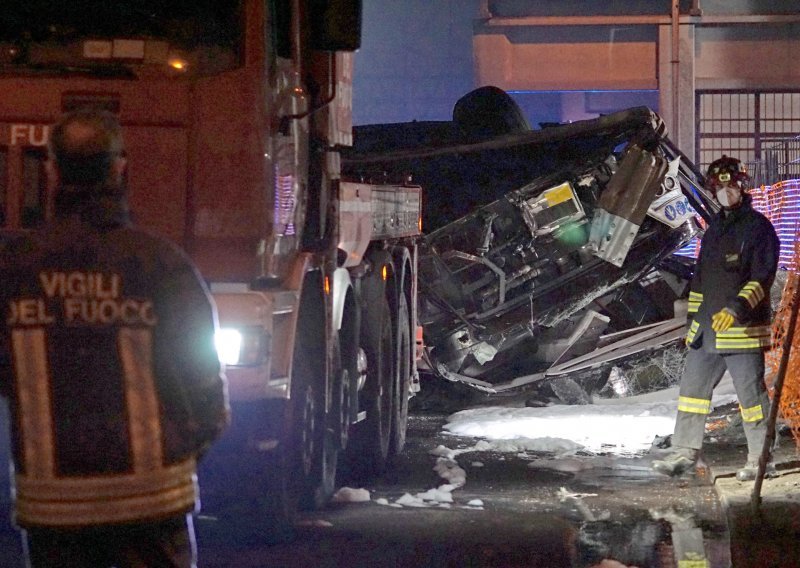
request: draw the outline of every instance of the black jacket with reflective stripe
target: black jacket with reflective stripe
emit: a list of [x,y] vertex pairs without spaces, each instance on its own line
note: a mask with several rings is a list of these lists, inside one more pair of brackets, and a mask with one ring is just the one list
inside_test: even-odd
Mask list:
[[223,429],[228,415],[226,386],[213,341],[217,317],[207,287],[186,254],[167,241],[130,225],[123,200],[105,197],[61,203],[57,219],[44,228],[5,242],[0,253],[0,317],[0,394],[9,397],[16,490],[16,520],[22,526],[79,526],[148,520],[187,512],[196,506],[196,459]]
[[[686,342],[695,346],[701,344],[707,350],[723,352],[745,352],[758,351],[770,345],[771,323],[770,291],[777,268],[780,244],[773,225],[765,216],[752,208],[750,196],[745,194],[742,206],[727,212],[720,212],[711,222],[704,234],[695,273],[690,286],[689,308],[690,324]],[[715,333],[711,327],[712,315],[726,307],[736,315],[733,326],[725,332]]]

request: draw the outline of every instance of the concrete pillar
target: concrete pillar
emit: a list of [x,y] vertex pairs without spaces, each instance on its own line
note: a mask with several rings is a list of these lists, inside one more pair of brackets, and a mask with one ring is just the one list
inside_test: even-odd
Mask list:
[[[691,159],[695,159],[695,29],[691,23],[679,26],[679,44],[677,65],[673,63],[672,28],[669,24],[659,26],[658,52],[658,63],[659,113],[666,122],[671,140]],[[678,115],[674,117],[673,97],[675,80],[678,80]],[[678,77],[672,77],[677,66]]]

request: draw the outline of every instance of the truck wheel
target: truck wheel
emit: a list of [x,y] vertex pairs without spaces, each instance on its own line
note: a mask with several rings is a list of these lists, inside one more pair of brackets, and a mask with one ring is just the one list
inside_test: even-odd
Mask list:
[[396,365],[397,373],[392,416],[392,431],[389,452],[390,458],[396,456],[401,453],[405,446],[409,406],[409,395],[411,380],[411,358],[412,350],[410,328],[410,317],[406,297],[401,293],[399,297],[397,319],[397,344]]
[[363,394],[363,407],[367,413],[366,420],[358,425],[351,440],[348,454],[349,460],[349,474],[358,479],[368,478],[383,473],[386,469],[389,452],[392,417],[393,394],[392,385],[394,365],[393,361],[394,353],[392,322],[388,300],[381,295],[367,300],[367,316],[363,322],[362,335],[362,346],[367,358],[367,376]]
[[332,409],[330,417],[330,427],[339,450],[345,450],[348,446],[350,426],[353,414],[354,390],[354,382],[357,378],[357,357],[352,348],[348,348],[339,343],[336,348],[336,376],[332,385]]
[[[335,477],[338,454],[337,444],[334,440],[333,433],[326,427],[325,418],[324,391],[323,387],[314,385],[305,379],[309,376],[305,371],[301,371],[302,378],[297,373],[298,367],[295,367],[295,375],[293,379],[292,397],[295,402],[294,406],[295,420],[295,435],[296,463],[300,474],[299,483],[299,507],[304,510],[315,510],[325,505],[335,489]],[[307,367],[305,363],[299,363],[299,368]],[[304,358],[307,362],[311,357],[307,354]]]
[[292,433],[294,456],[292,469],[297,472],[296,489],[300,509],[309,510],[319,508],[327,502],[335,488],[335,478],[338,455],[338,443],[327,426],[325,410],[325,365],[323,344],[315,340],[318,336],[313,331],[316,322],[301,310],[294,353],[291,390],[292,418]]

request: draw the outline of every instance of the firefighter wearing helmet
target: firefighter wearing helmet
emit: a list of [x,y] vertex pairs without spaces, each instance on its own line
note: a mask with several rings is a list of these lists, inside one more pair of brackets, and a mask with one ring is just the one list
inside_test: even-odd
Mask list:
[[[773,226],[765,216],[753,209],[749,193],[750,179],[742,162],[732,157],[723,156],[709,165],[704,186],[713,194],[721,209],[711,221],[702,238],[699,256],[690,288],[688,307],[689,326],[686,341],[688,353],[680,385],[677,417],[670,454],[652,463],[655,471],[674,476],[693,470],[702,446],[706,418],[711,410],[712,392],[727,370],[732,378],[739,402],[748,448],[747,462],[735,475],[740,482],[755,479],[766,432],[769,400],[764,381],[764,349],[770,345],[771,323],[770,289],[774,280],[779,254],[779,241]],[[767,475],[775,474],[771,460],[767,467]]]
[[743,163],[737,159],[723,155],[722,157],[710,164],[706,177],[706,188],[713,193],[717,201],[723,208],[734,209],[742,202],[742,196],[751,186],[751,180]]

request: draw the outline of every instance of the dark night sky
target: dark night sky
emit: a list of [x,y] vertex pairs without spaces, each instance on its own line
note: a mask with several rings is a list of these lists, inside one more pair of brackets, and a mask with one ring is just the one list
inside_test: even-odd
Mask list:
[[[472,37],[474,20],[479,19],[481,0],[369,0],[363,4],[362,46],[355,56],[353,119],[355,125],[402,122],[417,120],[451,120],[453,106],[458,99],[477,86],[472,59]],[[582,119],[586,116],[571,116],[563,109],[560,92],[512,92],[513,96],[522,109],[532,128],[539,128],[539,123]],[[658,91],[631,92],[611,93],[618,108],[603,108],[604,113],[630,106],[645,105],[657,110]],[[609,93],[593,93],[586,95],[594,101],[608,98]],[[545,9],[538,4],[519,1],[528,9]],[[549,11],[561,6],[561,1],[548,0]],[[654,4],[653,0],[636,0],[641,4]]]
[[373,0],[364,2],[362,30],[362,47],[355,55],[355,69],[353,111],[355,124],[398,122],[414,120],[447,120],[451,118],[453,104],[463,95],[475,87],[472,57],[472,23],[478,17],[480,0]]

